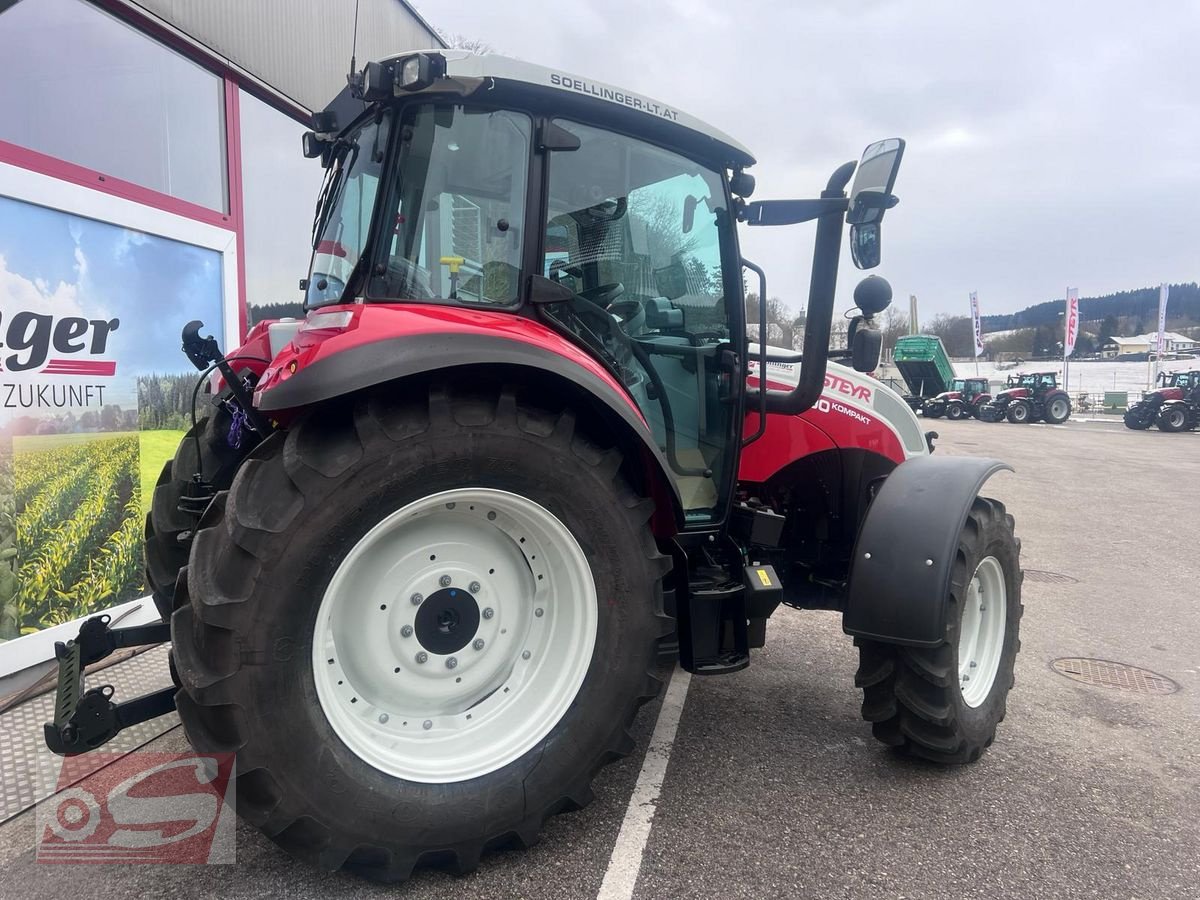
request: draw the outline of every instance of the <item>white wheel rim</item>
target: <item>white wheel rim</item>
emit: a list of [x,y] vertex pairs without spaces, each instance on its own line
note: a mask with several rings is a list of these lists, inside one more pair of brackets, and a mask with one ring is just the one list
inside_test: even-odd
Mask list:
[[1175,428],[1182,427],[1184,420],[1184,414],[1178,410],[1171,410],[1168,414],[1168,421],[1170,426]]
[[1051,414],[1056,419],[1065,417],[1067,413],[1066,402],[1059,398],[1058,400],[1054,401],[1051,408]]
[[1022,422],[1026,418],[1027,412],[1026,407],[1021,403],[1014,408],[1014,418]]
[[488,488],[464,488],[436,493],[397,510],[373,527],[342,560],[321,601],[314,630],[312,664],[319,703],[332,728],[351,751],[373,767],[400,778],[427,784],[466,781],[499,769],[524,755],[550,732],[574,701],[590,666],[597,630],[596,589],[585,554],[567,527],[543,506],[516,494]]
[[989,556],[980,562],[968,586],[958,639],[958,669],[960,689],[965,703],[972,708],[980,706],[990,694],[1000,666],[1006,630],[1007,595],[1003,570],[997,558]]

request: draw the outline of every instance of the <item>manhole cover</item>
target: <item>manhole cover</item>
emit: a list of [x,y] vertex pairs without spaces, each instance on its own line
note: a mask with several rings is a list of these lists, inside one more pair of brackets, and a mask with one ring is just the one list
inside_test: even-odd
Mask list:
[[1145,669],[1113,661],[1085,658],[1063,658],[1053,661],[1051,669],[1077,682],[1130,692],[1146,694],[1170,694],[1179,690],[1179,685],[1169,678]]
[[1058,573],[1038,570],[1030,570],[1028,569],[1024,571],[1026,581],[1055,584],[1073,584],[1078,583],[1078,579]]

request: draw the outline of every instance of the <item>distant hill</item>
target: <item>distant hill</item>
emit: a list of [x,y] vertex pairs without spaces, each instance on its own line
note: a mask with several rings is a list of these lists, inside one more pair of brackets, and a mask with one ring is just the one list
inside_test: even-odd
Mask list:
[[[1110,318],[1130,323],[1129,329],[1121,329],[1130,334],[1148,331],[1156,327],[1159,293],[1157,286],[1093,297],[1080,298],[1080,316],[1083,321],[1096,321]],[[1064,305],[1062,298],[1036,304],[1012,314],[982,316],[983,332],[990,333],[1057,324]],[[1194,283],[1169,285],[1168,319],[1173,322],[1200,322],[1200,286]]]

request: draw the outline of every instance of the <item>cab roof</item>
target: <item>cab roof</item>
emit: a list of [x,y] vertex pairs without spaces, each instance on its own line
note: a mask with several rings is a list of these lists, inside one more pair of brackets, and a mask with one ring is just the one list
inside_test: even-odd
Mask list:
[[[499,102],[505,95],[552,100],[565,117],[578,110],[593,119],[691,151],[722,165],[738,169],[754,165],[755,159],[746,147],[727,134],[673,106],[618,87],[551,68],[496,54],[474,54],[467,51],[438,49],[408,51],[380,61],[389,64],[419,54],[440,58],[445,64],[445,74],[422,92],[415,92],[413,96],[450,91],[479,99],[492,98]],[[331,108],[345,101],[347,92],[345,88]],[[349,124],[346,119],[339,117],[341,125]]]

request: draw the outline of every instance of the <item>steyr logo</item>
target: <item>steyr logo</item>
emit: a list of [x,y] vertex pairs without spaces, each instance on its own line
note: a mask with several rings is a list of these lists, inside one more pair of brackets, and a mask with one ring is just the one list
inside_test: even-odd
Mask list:
[[222,864],[234,862],[233,755],[229,754],[179,754],[137,751],[130,753],[94,753],[64,760],[58,776],[59,792],[37,806],[37,862],[53,864],[86,863]]
[[856,400],[870,401],[872,394],[872,390],[864,385],[857,384],[846,378],[828,371],[825,377],[824,384],[825,388],[844,394]]

